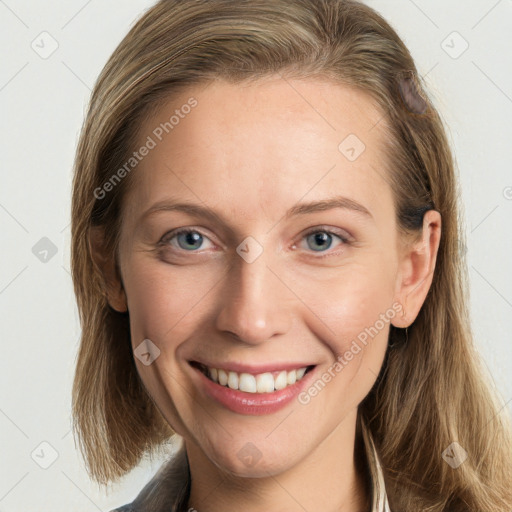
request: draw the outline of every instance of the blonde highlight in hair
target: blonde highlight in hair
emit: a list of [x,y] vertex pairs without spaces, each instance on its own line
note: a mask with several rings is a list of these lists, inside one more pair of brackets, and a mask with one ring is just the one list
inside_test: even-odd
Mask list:
[[[144,454],[153,453],[174,434],[141,383],[133,358],[128,316],[110,308],[101,271],[93,262],[89,240],[90,229],[97,225],[105,231],[105,250],[117,263],[123,199],[134,178],[128,175],[101,200],[94,195],[133,150],[140,126],[169,97],[193,85],[219,80],[240,83],[276,76],[287,78],[321,78],[364,91],[383,114],[385,160],[383,167],[394,196],[398,229],[405,238],[419,236],[424,212],[434,208],[442,215],[443,231],[431,288],[415,321],[408,328],[408,343],[403,343],[404,330],[391,326],[388,351],[376,383],[359,408],[373,436],[382,461],[389,501],[393,511],[508,512],[512,509],[512,437],[509,417],[499,412],[498,397],[483,369],[473,342],[468,309],[469,289],[466,262],[459,248],[464,241],[455,166],[441,118],[429,99],[409,51],[391,26],[376,11],[355,0],[161,0],[141,17],[116,49],[96,82],[76,152],[72,205],[71,269],[82,330],[72,394],[74,429],[90,475],[102,485],[117,480],[138,464]],[[455,440],[468,452],[468,459],[455,470],[444,461],[441,454]]]

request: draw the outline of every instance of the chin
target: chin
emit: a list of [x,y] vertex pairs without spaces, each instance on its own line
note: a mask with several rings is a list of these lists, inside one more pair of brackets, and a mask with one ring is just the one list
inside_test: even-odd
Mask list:
[[233,476],[248,478],[262,478],[279,474],[291,467],[294,463],[287,454],[271,452],[264,455],[254,444],[247,442],[238,450],[230,450],[221,454],[214,453],[211,458],[212,462],[221,470]]

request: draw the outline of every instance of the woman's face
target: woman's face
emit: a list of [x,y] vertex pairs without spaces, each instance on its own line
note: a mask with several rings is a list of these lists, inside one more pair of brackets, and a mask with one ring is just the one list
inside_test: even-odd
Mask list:
[[[120,267],[127,303],[136,365],[147,390],[171,426],[215,464],[244,477],[275,473],[293,466],[341,427],[345,418],[354,419],[357,407],[376,381],[386,351],[390,320],[401,316],[396,294],[399,288],[400,249],[391,190],[385,179],[381,115],[363,93],[341,86],[313,80],[286,80],[275,78],[248,85],[231,85],[223,81],[190,89],[167,104],[141,127],[137,166],[130,172],[133,185],[124,204],[120,249]],[[219,369],[234,370],[227,387],[210,381],[191,361]],[[315,365],[299,382],[293,383],[293,370]],[[193,233],[175,234],[184,227]],[[188,210],[175,205],[192,205]],[[238,382],[245,391],[235,390]]]

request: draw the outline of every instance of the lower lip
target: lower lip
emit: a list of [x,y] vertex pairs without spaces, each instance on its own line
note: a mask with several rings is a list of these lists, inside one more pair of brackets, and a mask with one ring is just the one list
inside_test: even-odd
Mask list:
[[281,390],[275,391],[271,393],[250,393],[232,389],[214,382],[208,378],[198,368],[192,367],[199,376],[200,380],[200,386],[206,395],[214,400],[226,408],[236,413],[250,415],[261,415],[270,414],[282,409],[296,398],[308,385],[316,368],[314,368],[304,375],[301,380]]

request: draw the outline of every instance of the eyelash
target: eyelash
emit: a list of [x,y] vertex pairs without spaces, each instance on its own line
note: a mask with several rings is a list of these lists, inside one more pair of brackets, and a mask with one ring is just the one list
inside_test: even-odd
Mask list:
[[[200,230],[193,228],[179,228],[164,235],[158,244],[163,247],[167,247],[170,240],[181,234],[198,233],[209,239],[207,235],[203,234]],[[301,240],[314,233],[326,233],[334,236],[340,239],[343,245],[348,245],[351,243],[349,238],[334,230],[321,226],[312,228],[302,235]],[[323,252],[319,252],[317,258],[321,258],[338,255],[340,253]],[[179,248],[178,251],[189,252],[193,253],[198,251],[185,251]]]

